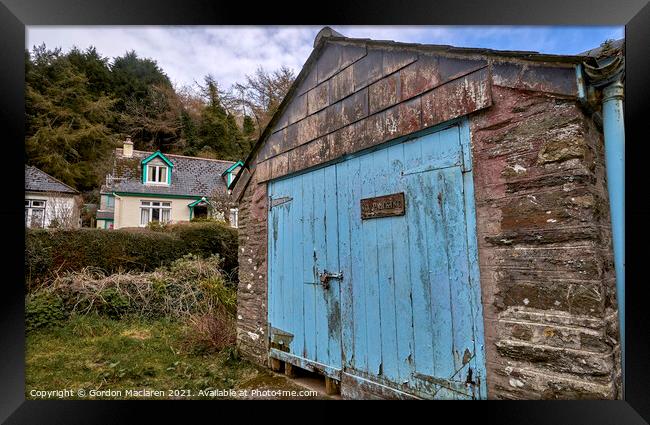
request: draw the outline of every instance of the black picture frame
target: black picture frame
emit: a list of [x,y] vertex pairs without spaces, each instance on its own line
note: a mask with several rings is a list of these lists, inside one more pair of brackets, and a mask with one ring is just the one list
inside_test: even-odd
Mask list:
[[0,107],[4,125],[2,129],[3,151],[1,158],[5,202],[1,204],[3,243],[2,294],[0,298],[0,420],[9,423],[126,423],[155,419],[151,414],[167,419],[182,419],[185,424],[196,414],[208,414],[206,421],[226,420],[223,412],[227,410],[248,421],[254,413],[265,420],[306,421],[312,418],[338,420],[349,417],[338,414],[340,407],[310,409],[312,414],[301,417],[294,406],[253,408],[232,406],[227,409],[215,408],[214,403],[106,401],[25,401],[24,258],[23,212],[18,208],[24,195],[22,158],[24,163],[24,79],[25,27],[31,25],[223,25],[303,24],[444,25],[626,25],[626,84],[625,115],[628,146],[626,173],[627,247],[627,312],[626,380],[624,401],[500,402],[453,404],[419,404],[420,413],[411,412],[414,406],[393,408],[375,404],[354,411],[368,416],[388,409],[408,420],[455,418],[461,422],[475,421],[527,424],[641,424],[650,420],[650,335],[649,310],[644,292],[648,280],[642,268],[649,238],[647,221],[650,211],[643,201],[647,196],[645,154],[648,144],[647,116],[650,112],[650,5],[644,0],[622,2],[603,0],[546,0],[542,2],[489,1],[473,2],[412,0],[408,2],[369,1],[280,3],[227,2],[187,0],[181,2],[170,0],[97,0],[92,2],[73,0],[2,0],[0,7]]

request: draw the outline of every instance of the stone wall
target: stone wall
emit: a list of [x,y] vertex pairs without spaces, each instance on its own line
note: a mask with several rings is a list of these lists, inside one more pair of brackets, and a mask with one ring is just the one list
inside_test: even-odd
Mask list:
[[492,398],[538,399],[620,398],[620,370],[615,285],[610,240],[607,194],[604,179],[604,159],[602,137],[575,99],[497,86],[496,78],[492,90],[494,106],[472,116],[471,122],[480,268],[485,322],[488,394]]
[[251,181],[244,191],[239,208],[239,272],[237,324],[237,339],[240,350],[247,356],[256,362],[265,365],[267,361],[267,274],[267,227],[266,223],[267,211],[267,199],[266,184],[255,181]]

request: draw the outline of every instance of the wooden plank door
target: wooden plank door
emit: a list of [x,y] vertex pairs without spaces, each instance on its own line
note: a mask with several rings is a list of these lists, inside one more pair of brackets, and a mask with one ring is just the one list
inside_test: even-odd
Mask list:
[[[471,172],[465,167],[469,145],[464,149],[459,125],[441,131],[352,158],[337,165],[337,179],[339,214],[339,233],[341,268],[346,277],[342,285],[341,304],[344,368],[351,374],[425,397],[438,398],[484,398],[483,330],[476,262],[473,195],[471,191]],[[363,220],[360,211],[360,200],[402,192],[406,203],[404,214]]]
[[321,278],[325,272],[335,276],[339,271],[337,199],[336,194],[336,168],[331,166],[270,183],[269,188],[269,281],[268,309],[271,346],[271,355],[311,370],[317,370],[336,379],[340,378],[341,360],[340,278],[331,278],[322,283]]

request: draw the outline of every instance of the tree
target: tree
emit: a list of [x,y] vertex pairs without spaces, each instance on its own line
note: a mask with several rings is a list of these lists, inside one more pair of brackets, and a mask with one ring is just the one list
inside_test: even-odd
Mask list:
[[172,84],[166,74],[162,71],[154,60],[138,57],[135,51],[129,51],[123,56],[115,58],[111,66],[112,92],[117,99],[116,108],[119,111],[124,111],[128,100],[133,99],[140,100],[147,97],[151,86],[165,86],[171,88]]
[[51,228],[74,228],[79,227],[81,210],[81,200],[78,196],[68,197],[55,192],[49,192],[48,197],[47,208],[50,221],[48,227]]
[[28,163],[81,190],[88,190],[98,185],[106,169],[106,158],[114,145],[114,140],[107,124],[113,120],[113,107],[116,101],[109,96],[92,93],[88,79],[84,73],[77,69],[67,55],[62,55],[60,49],[49,50],[43,45],[33,50],[32,56],[28,55],[26,101],[26,139],[25,146]]
[[171,145],[178,142],[179,133],[180,105],[170,80],[154,60],[138,57],[134,51],[129,51],[123,56],[115,58],[111,66],[111,90],[116,100],[115,109],[117,113],[118,121],[111,127],[115,133],[131,136],[136,149],[144,150],[151,149],[163,149],[163,145]]
[[246,83],[239,83],[235,84],[231,99],[232,103],[239,106],[245,116],[250,116],[254,118],[257,131],[257,138],[261,133],[277,110],[295,79],[293,71],[287,67],[283,66],[279,69],[270,73],[265,71],[262,67],[258,68],[253,75],[246,75]]
[[112,76],[109,64],[109,59],[101,56],[92,45],[84,51],[82,51],[75,47],[69,51],[66,55],[71,64],[78,72],[82,73],[86,76],[88,83],[88,91],[95,95],[105,95],[112,96],[114,93],[111,80]]
[[209,154],[213,153],[221,159],[237,160],[246,154],[242,136],[236,121],[234,114],[227,111],[222,102],[223,94],[219,89],[218,84],[212,76],[205,76],[205,84],[202,88],[202,92],[206,103],[200,114],[197,132],[197,138],[194,144],[189,146],[189,151],[197,153],[201,152]]
[[155,86],[149,86],[146,97],[140,98],[132,97],[126,101],[125,111],[120,114],[120,120],[123,126],[123,131],[139,142],[139,149],[167,151],[169,147],[179,142],[183,123],[183,105],[173,88],[165,85]]

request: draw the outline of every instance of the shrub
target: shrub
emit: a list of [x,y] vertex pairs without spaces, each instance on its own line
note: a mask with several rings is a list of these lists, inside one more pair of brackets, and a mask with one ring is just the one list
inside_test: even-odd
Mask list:
[[185,223],[187,224],[168,225],[154,231],[145,229],[131,230],[71,229],[28,229],[26,235],[25,268],[28,288],[40,282],[54,279],[64,271],[79,271],[85,268],[99,268],[107,274],[124,271],[152,271],[158,267],[171,264],[175,260],[189,253],[205,257],[218,253],[224,260],[222,265],[228,276],[235,276],[237,268],[237,231],[217,223]]
[[130,305],[129,298],[121,293],[118,288],[110,287],[98,293],[101,302],[97,304],[97,312],[113,319],[118,319],[128,313]]
[[95,313],[113,318],[120,318],[126,315],[130,315],[148,318],[175,318],[188,317],[195,314],[211,314],[218,310],[234,316],[236,308],[236,290],[233,284],[226,280],[220,270],[221,260],[218,256],[202,258],[190,254],[173,262],[170,266],[161,267],[153,272],[129,272],[107,275],[100,269],[87,268],[77,272],[68,272],[41,287],[35,293],[55,294],[61,301],[64,309],[71,314],[82,314]]
[[237,277],[230,275],[237,270],[238,264],[238,234],[236,230],[220,222],[206,221],[207,222],[184,223],[169,225],[166,230],[184,241],[189,252],[200,255],[207,254],[218,253],[223,260],[222,269],[229,274],[232,280],[236,280]]
[[56,295],[46,291],[42,291],[38,293],[29,295],[26,300],[25,321],[27,331],[30,331],[42,328],[61,325],[66,318],[66,314],[62,299]]
[[199,354],[218,352],[230,347],[234,347],[236,340],[236,329],[234,317],[223,309],[217,309],[212,313],[196,314],[189,317],[184,339],[184,342],[192,352]]

